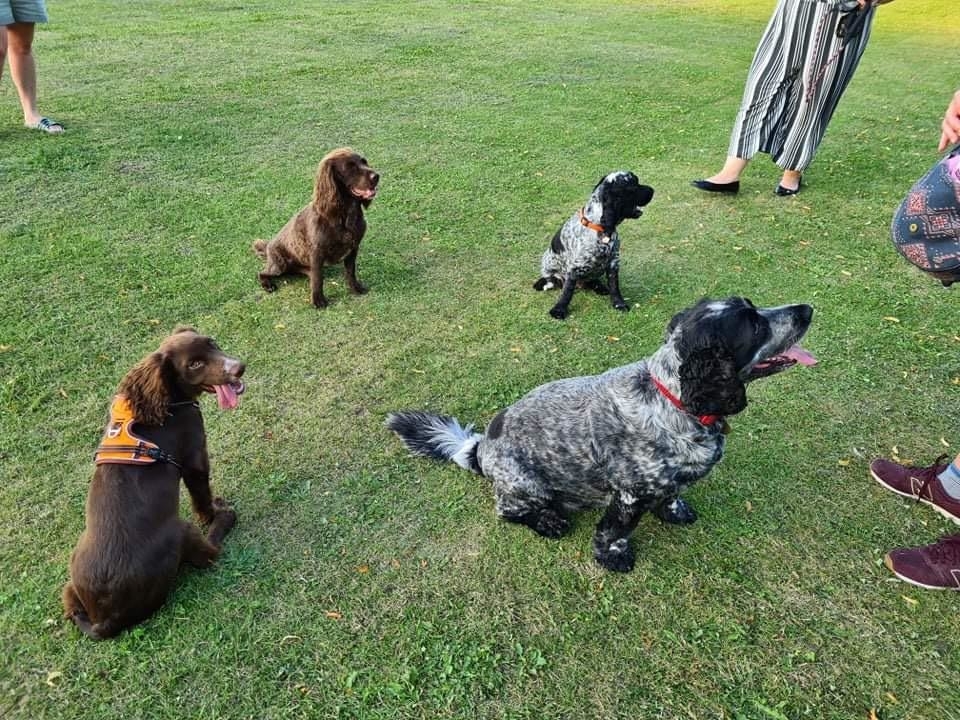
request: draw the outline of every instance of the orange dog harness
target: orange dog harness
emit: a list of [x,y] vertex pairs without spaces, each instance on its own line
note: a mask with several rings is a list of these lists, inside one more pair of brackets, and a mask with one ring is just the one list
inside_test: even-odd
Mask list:
[[102,440],[95,453],[95,461],[96,465],[107,464],[119,464],[146,465],[161,461],[180,467],[179,463],[170,455],[162,450],[154,443],[134,435],[132,431],[132,425],[136,421],[129,403],[125,397],[119,395],[114,398],[110,408],[110,417]]

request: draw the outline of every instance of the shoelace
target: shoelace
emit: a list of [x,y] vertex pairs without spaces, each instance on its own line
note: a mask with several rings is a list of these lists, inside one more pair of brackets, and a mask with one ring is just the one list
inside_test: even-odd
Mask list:
[[919,502],[930,483],[936,480],[946,466],[943,461],[947,458],[947,454],[940,454],[931,466],[923,467],[911,467],[910,470],[914,472],[916,478],[923,481],[917,493],[917,501]]
[[949,564],[955,566],[960,566],[960,534],[944,536],[929,548],[931,558],[934,562],[942,564]]

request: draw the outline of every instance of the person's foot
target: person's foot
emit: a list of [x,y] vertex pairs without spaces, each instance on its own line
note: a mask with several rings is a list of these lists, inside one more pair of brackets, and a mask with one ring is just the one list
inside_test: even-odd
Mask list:
[[932,465],[925,467],[905,466],[886,459],[877,459],[872,462],[870,468],[872,477],[883,486],[902,496],[911,498],[928,505],[955,522],[960,523],[960,500],[954,498],[945,491],[938,476],[948,467],[943,461],[946,456],[939,456]]
[[31,122],[25,122],[25,127],[31,129],[35,129],[48,134],[59,134],[65,131],[62,124],[56,121],[46,117],[39,117]]
[[914,585],[929,589],[941,589],[960,590],[960,535],[951,535],[943,538],[931,545],[915,548],[900,548],[890,551],[884,558],[885,565],[899,578]]
[[788,196],[797,194],[800,190],[802,181],[802,173],[789,170],[785,170],[780,182],[774,192],[779,196]]

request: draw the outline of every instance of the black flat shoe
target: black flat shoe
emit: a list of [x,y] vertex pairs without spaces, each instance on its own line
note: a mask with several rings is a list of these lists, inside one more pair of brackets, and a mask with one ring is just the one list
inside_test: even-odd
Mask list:
[[778,184],[775,190],[774,189],[774,194],[778,196],[790,196],[795,195],[799,192],[802,187],[802,182],[794,189],[790,189]]
[[693,180],[691,184],[698,189],[709,192],[728,194],[736,194],[739,190],[740,181],[735,181],[728,183],[714,183],[709,180]]

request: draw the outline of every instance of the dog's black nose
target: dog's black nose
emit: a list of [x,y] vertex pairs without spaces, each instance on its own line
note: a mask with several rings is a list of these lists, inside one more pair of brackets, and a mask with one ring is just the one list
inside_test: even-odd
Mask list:
[[380,177],[378,173],[374,172],[370,172],[370,180],[375,186],[378,182]]

